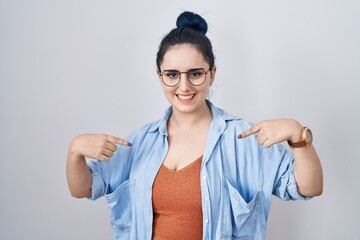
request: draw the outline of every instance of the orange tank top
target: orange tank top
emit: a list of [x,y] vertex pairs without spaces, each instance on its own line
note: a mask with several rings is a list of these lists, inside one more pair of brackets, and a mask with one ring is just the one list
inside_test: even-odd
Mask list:
[[184,168],[177,171],[173,171],[162,165],[154,181],[152,192],[152,201],[154,214],[153,229],[153,239],[157,240],[170,239],[185,240],[193,239],[191,240],[202,239],[202,232],[203,228],[202,213],[201,191],[200,184],[200,172],[202,160],[202,157],[201,157]]

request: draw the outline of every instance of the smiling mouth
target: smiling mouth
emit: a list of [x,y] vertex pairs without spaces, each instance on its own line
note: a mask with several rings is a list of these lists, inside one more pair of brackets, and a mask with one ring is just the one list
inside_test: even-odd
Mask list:
[[195,94],[187,95],[182,95],[176,94],[177,97],[181,100],[190,100],[194,98],[195,96]]

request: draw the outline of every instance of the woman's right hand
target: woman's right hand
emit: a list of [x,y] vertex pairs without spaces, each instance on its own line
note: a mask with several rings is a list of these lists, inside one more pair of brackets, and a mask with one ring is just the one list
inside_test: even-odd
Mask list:
[[117,146],[114,144],[118,144],[126,146],[130,146],[132,145],[129,141],[113,136],[105,134],[83,134],[75,137],[72,141],[70,145],[69,152],[72,155],[76,158],[80,157],[84,157],[101,160],[102,161],[108,161],[110,157],[112,157],[117,149]]

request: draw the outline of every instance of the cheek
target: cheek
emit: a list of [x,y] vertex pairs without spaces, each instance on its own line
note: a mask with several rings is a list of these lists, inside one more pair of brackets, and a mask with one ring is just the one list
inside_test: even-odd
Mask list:
[[209,91],[210,85],[204,85],[202,89],[201,88],[201,92],[207,95],[207,94]]
[[173,89],[172,89],[168,87],[163,84],[161,84],[162,86],[163,91],[166,96],[173,95],[173,91],[174,93]]

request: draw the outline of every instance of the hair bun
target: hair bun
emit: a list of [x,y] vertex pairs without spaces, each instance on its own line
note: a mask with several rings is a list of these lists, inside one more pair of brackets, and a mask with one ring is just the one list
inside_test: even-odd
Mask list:
[[186,27],[191,28],[204,33],[205,34],[206,34],[208,27],[206,22],[204,18],[203,18],[199,15],[195,13],[187,11],[185,11],[179,15],[177,19],[176,24],[178,28],[182,27]]

